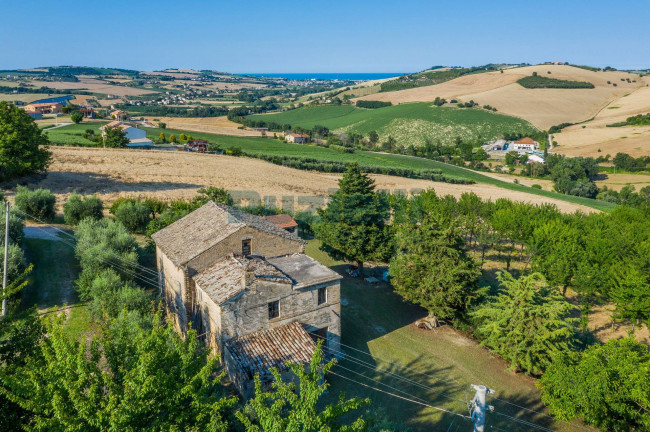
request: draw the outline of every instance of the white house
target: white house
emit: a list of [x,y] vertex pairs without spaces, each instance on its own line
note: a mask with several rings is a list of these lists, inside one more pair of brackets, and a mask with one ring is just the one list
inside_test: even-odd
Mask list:
[[543,164],[545,163],[545,159],[541,156],[534,154],[530,154],[528,157],[526,164],[527,163],[539,163]]
[[514,141],[511,145],[511,149],[517,151],[537,151],[539,148],[539,143],[528,137],[526,137],[518,141]]
[[100,128],[102,131],[102,137],[105,137],[105,128],[111,128],[118,127],[123,130],[130,143],[126,146],[131,147],[148,147],[153,146],[153,142],[146,138],[146,131],[131,125],[125,124],[119,121],[113,121]]

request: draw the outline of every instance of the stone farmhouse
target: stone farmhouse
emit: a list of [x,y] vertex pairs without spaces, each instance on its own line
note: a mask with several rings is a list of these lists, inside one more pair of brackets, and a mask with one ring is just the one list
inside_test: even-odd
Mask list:
[[308,363],[318,340],[323,340],[325,347],[333,353],[340,351],[340,275],[304,254],[304,242],[298,237],[268,220],[225,205],[210,202],[185,217],[154,234],[160,289],[165,301],[166,310],[180,332],[185,332],[191,327],[197,331],[211,348],[219,352],[231,380],[243,397],[251,397],[253,390],[253,377],[259,374],[263,382],[270,382],[269,368],[276,367],[287,377],[291,377],[287,363]]
[[285,138],[286,142],[300,144],[304,144],[309,142],[309,135],[305,134],[294,133],[290,133],[285,135]]

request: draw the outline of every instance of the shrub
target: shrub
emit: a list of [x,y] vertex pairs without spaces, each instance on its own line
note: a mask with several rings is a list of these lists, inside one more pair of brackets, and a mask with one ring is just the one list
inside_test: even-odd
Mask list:
[[77,225],[82,220],[86,218],[99,219],[103,218],[103,205],[100,199],[96,196],[91,196],[84,198],[80,194],[73,193],[63,206],[64,218],[66,223],[70,225]]
[[[10,214],[9,223],[9,235],[10,241],[17,244],[21,244],[24,238],[24,234],[23,223],[21,219],[17,216],[13,214]],[[4,233],[5,227],[5,218],[3,214],[0,218],[0,233]],[[4,235],[0,235],[0,245],[4,245]]]
[[539,76],[534,72],[533,75],[519,79],[517,82],[523,87],[531,89],[542,88],[580,89],[592,89],[596,87],[593,84],[588,82],[578,81],[562,80]]
[[537,189],[542,189],[542,186],[538,184],[534,184],[530,187]]
[[[10,244],[8,247],[8,274],[7,272],[8,283],[11,284],[15,280],[22,275],[26,268],[26,261],[21,247],[17,244]],[[4,246],[0,250],[0,262],[4,262]],[[0,265],[0,278],[3,278],[3,267]]]
[[45,221],[51,221],[55,216],[55,197],[49,190],[40,188],[33,191],[31,191],[27,188],[19,185],[15,197],[15,205],[18,210],[24,213],[27,217]]
[[359,100],[356,102],[356,106],[362,108],[374,109],[379,108],[391,106],[393,104],[390,102],[377,101],[365,100]]
[[144,232],[150,220],[151,209],[144,202],[124,202],[115,210],[115,218],[124,225],[124,226],[128,231],[142,233]]
[[91,300],[90,307],[91,313],[96,317],[101,317],[103,313],[112,318],[117,317],[124,308],[130,311],[136,311],[142,314],[147,312],[148,305],[151,298],[149,294],[142,289],[135,286],[130,282],[123,282],[118,273],[109,268],[104,270],[97,274],[90,284],[89,289],[85,292],[85,296]]
[[81,112],[77,111],[76,111],[71,114],[71,119],[75,124],[79,124],[83,119],[83,115]]

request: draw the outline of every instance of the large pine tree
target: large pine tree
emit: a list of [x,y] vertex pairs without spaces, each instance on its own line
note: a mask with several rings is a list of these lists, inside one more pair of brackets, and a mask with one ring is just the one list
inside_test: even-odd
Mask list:
[[[432,320],[436,323],[439,318],[450,319],[460,316],[481,293],[476,280],[480,273],[479,264],[466,254],[460,220],[447,218],[431,210],[425,212],[421,222],[409,221],[399,225],[396,235],[398,254],[391,262],[389,270],[395,291],[404,298],[427,309]],[[425,209],[429,207],[425,202]]]
[[339,182],[339,190],[331,196],[327,207],[320,211],[321,221],[316,228],[316,232],[321,241],[321,248],[334,258],[354,261],[362,273],[364,261],[380,261],[387,260],[390,256],[392,248],[390,229],[386,224],[389,214],[388,198],[381,194],[376,192],[374,181],[361,171],[357,163],[352,163]]
[[576,320],[568,317],[574,307],[563,298],[556,288],[548,286],[543,276],[538,273],[516,279],[508,272],[501,272],[498,276],[503,288],[499,294],[476,310],[472,315],[477,321],[476,333],[482,339],[481,343],[489,347],[511,364],[512,369],[521,370],[528,374],[540,375],[551,362],[553,355],[571,350],[576,331]]

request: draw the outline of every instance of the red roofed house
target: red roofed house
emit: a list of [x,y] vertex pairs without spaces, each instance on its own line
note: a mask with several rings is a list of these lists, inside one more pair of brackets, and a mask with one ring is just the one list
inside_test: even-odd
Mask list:
[[531,138],[526,137],[512,143],[512,150],[519,151],[537,151],[539,148],[539,143]]
[[285,139],[287,142],[294,143],[302,144],[310,142],[309,141],[309,135],[305,134],[290,133],[290,134],[285,135]]
[[124,121],[129,119],[129,114],[125,111],[119,110],[115,110],[110,113],[111,117],[112,118],[119,121]]
[[282,228],[291,233],[297,233],[298,223],[288,214],[280,214],[274,215],[265,216],[266,219],[272,222]]
[[25,111],[28,113],[53,114],[57,114],[61,112],[63,105],[59,103],[32,103],[34,104],[29,104],[24,107]]

